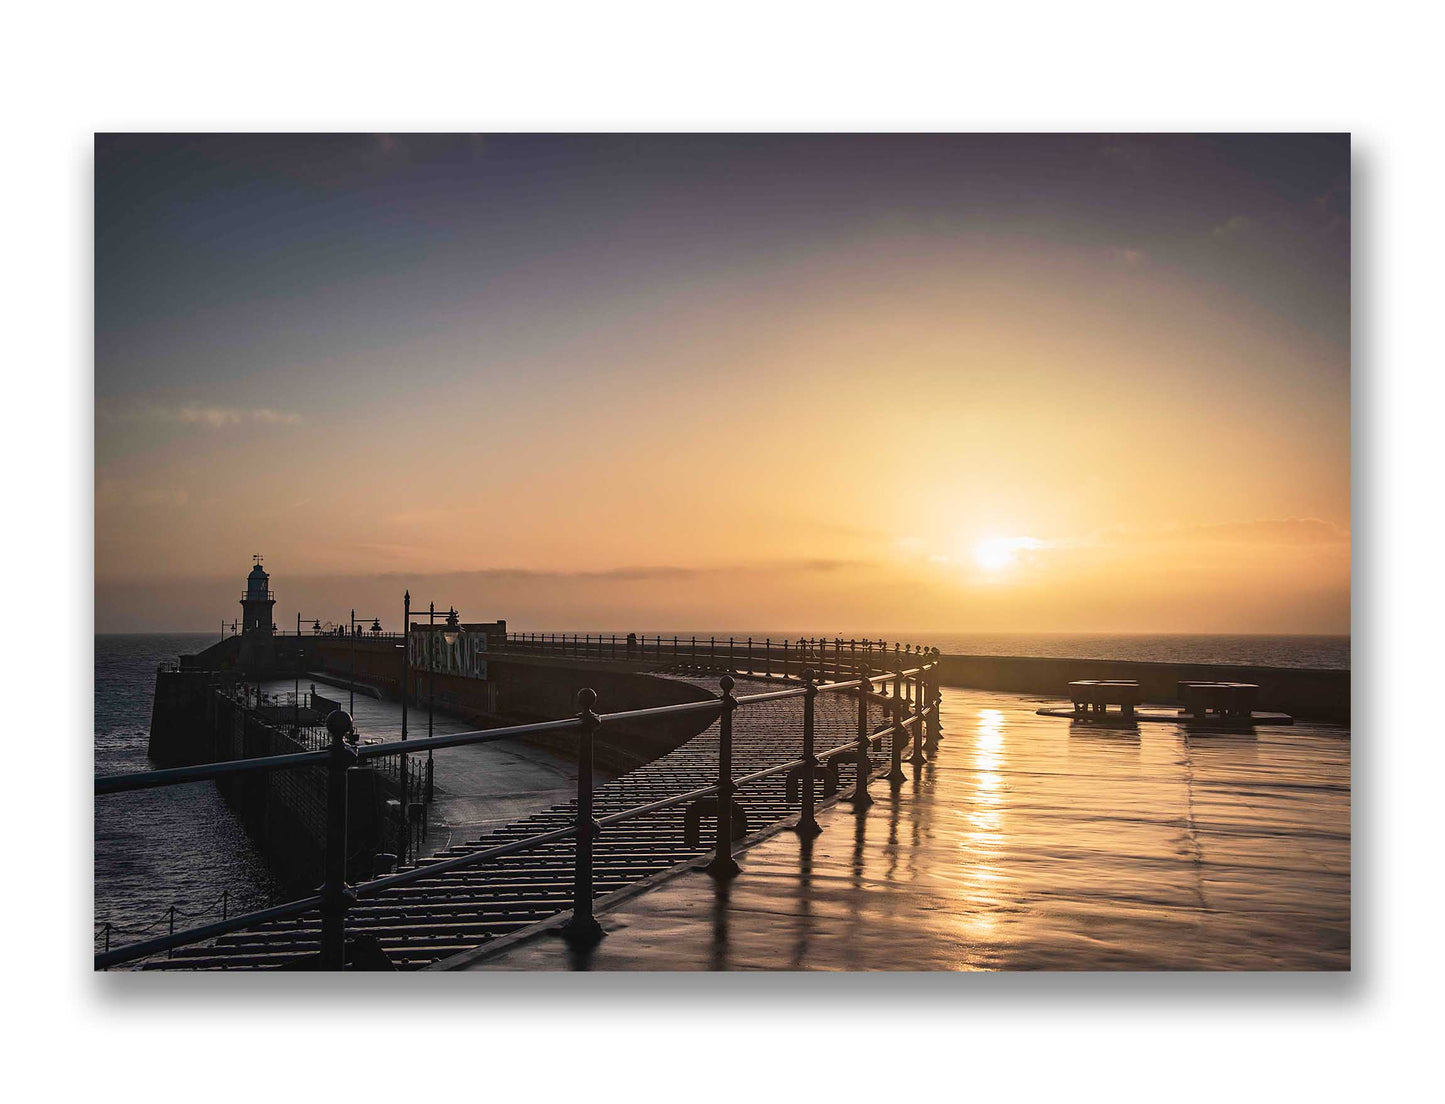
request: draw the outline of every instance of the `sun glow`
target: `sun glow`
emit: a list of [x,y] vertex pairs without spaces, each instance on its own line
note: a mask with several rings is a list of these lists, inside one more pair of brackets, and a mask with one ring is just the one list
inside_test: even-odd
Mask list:
[[997,537],[979,541],[974,548],[974,558],[979,567],[987,571],[1000,571],[1015,563],[1020,551],[1042,547],[1042,542],[1035,538],[1027,537]]

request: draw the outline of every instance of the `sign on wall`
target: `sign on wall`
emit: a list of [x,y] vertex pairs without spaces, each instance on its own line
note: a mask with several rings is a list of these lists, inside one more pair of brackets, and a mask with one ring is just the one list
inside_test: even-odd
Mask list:
[[482,632],[465,631],[457,632],[455,642],[448,644],[442,630],[413,630],[409,644],[409,662],[413,669],[483,679],[487,679],[486,634]]

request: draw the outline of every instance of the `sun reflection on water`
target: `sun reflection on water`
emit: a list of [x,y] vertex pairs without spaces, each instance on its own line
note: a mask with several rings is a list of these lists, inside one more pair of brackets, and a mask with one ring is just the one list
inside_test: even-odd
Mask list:
[[967,805],[963,812],[968,828],[961,836],[960,844],[962,865],[960,876],[962,895],[959,923],[965,937],[977,939],[992,935],[998,923],[997,903],[1002,899],[1005,876],[996,863],[1003,851],[1004,825],[1004,780],[1002,771],[1006,750],[1005,714],[999,709],[986,708],[978,711],[975,723],[969,731],[971,776],[966,787]]

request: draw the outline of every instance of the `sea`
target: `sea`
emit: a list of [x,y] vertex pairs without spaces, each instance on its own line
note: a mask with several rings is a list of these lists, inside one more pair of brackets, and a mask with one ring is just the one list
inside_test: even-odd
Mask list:
[[[1350,666],[1350,636],[1344,635],[1019,633],[1005,632],[946,633],[836,632],[769,630],[646,630],[636,630],[640,636],[703,640],[707,638],[782,642],[809,639],[877,640],[926,647],[936,647],[945,654],[1122,660],[1348,670]],[[626,638],[626,630],[615,633],[619,641]],[[606,630],[598,636],[609,638],[613,634]]]
[[[95,804],[94,892],[97,948],[103,945],[107,924],[114,945],[166,932],[174,906],[177,929],[229,912],[266,906],[281,890],[249,836],[210,781],[99,798]],[[1214,663],[1307,668],[1350,669],[1349,636],[1262,635],[949,633],[879,634],[822,634],[829,638],[871,638],[939,648],[943,653]],[[97,775],[154,769],[146,756],[156,665],[199,651],[216,640],[216,633],[96,634],[94,764]],[[821,634],[780,630],[663,630],[657,635],[790,640]]]

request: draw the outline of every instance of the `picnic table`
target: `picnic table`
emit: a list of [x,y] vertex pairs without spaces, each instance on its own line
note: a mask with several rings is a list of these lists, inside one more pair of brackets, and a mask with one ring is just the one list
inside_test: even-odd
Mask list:
[[1214,681],[1192,681],[1180,681],[1177,685],[1177,696],[1183,707],[1183,711],[1198,720],[1205,719],[1211,712],[1221,718],[1234,720],[1251,718],[1259,695],[1259,686],[1255,684]]
[[1082,719],[1092,715],[1099,718],[1107,712],[1107,706],[1116,704],[1120,706],[1122,715],[1126,719],[1133,719],[1135,708],[1142,702],[1142,692],[1137,680],[1099,680],[1089,679],[1069,682],[1070,697],[1076,717]]

